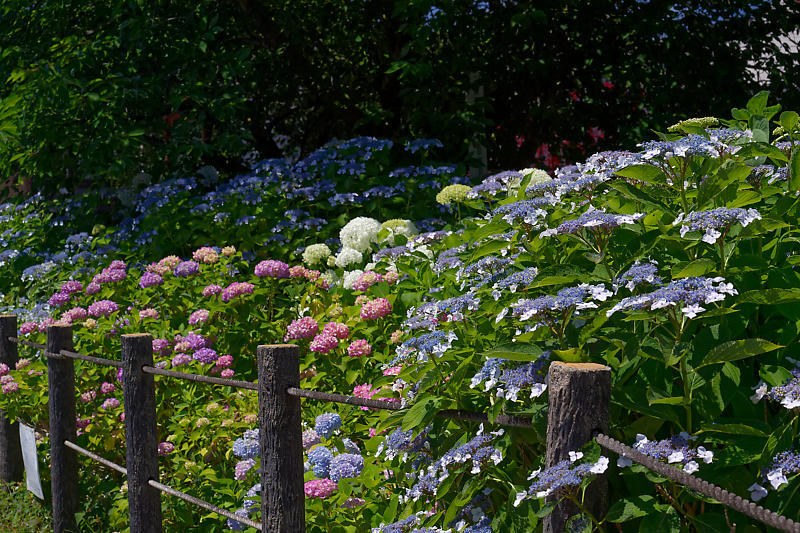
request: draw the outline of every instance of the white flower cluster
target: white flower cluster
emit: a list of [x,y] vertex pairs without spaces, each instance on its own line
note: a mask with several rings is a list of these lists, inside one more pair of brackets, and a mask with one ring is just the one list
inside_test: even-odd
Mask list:
[[342,283],[343,287],[348,290],[352,290],[354,284],[363,273],[365,271],[358,269],[352,271],[348,271],[343,274]]
[[338,268],[345,268],[349,265],[354,264],[360,264],[363,259],[362,253],[354,248],[344,247],[336,256],[334,263]]
[[340,231],[339,237],[343,248],[350,248],[360,252],[363,252],[369,249],[371,243],[377,242],[377,236],[381,228],[381,223],[372,218],[366,217],[357,217],[348,222]]
[[324,263],[327,258],[331,255],[331,250],[327,245],[323,243],[309,245],[302,254],[303,261],[309,266],[313,266],[319,263]]

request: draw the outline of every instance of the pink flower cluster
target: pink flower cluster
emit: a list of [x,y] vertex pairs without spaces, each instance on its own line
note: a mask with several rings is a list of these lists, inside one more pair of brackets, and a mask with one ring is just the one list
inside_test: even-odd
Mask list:
[[391,313],[392,307],[388,299],[384,298],[379,298],[365,302],[362,307],[360,313],[361,318],[366,319],[376,319],[385,317]]
[[114,302],[110,300],[101,300],[90,305],[88,309],[89,315],[97,317],[101,316],[106,317],[119,310],[118,305]]
[[246,282],[233,282],[221,292],[221,300],[226,303],[238,296],[248,294],[252,294],[254,289],[254,285]]
[[358,339],[350,343],[350,344],[347,348],[347,352],[349,356],[354,357],[360,357],[368,355],[371,353],[371,345],[364,339]]
[[180,259],[176,256],[172,255],[163,258],[156,263],[151,263],[145,268],[149,272],[155,273],[161,276],[171,273],[177,264],[180,263]]
[[142,320],[146,318],[159,319],[159,314],[157,310],[152,308],[146,308],[139,311],[139,316]]
[[71,295],[75,293],[81,292],[83,290],[83,286],[80,282],[76,281],[67,281],[62,284],[60,291],[62,293]]
[[322,333],[335,337],[340,340],[346,339],[349,334],[349,329],[347,325],[341,323],[335,322],[328,322],[324,327]]
[[288,327],[283,341],[287,341],[295,339],[303,339],[310,338],[317,334],[319,330],[319,326],[316,320],[311,317],[302,317],[302,318],[292,321]]
[[[121,281],[127,277],[126,271],[127,265],[122,261],[114,260],[109,267],[105,268],[98,274],[93,277],[91,285],[97,285],[99,291],[99,284]],[[89,287],[87,287],[87,294],[93,294],[89,292]]]
[[393,285],[395,283],[400,279],[400,275],[399,274],[395,272],[389,271],[383,277],[384,281],[386,281],[389,285]]
[[[353,391],[353,395],[359,398],[370,399],[381,390],[380,387],[373,390],[371,388],[371,384],[365,384],[367,383],[354,387]],[[360,409],[365,411],[371,409],[367,407],[361,406]]]
[[255,268],[255,275],[259,277],[288,278],[289,276],[289,265],[281,261],[273,260],[265,260],[257,264]]
[[164,456],[172,452],[175,448],[173,444],[165,441],[158,444],[158,453],[159,455]]
[[209,247],[202,247],[193,252],[193,259],[198,262],[208,264],[212,264],[217,262],[219,258],[218,253],[213,249]]
[[366,292],[371,286],[378,282],[382,281],[383,277],[382,275],[373,271],[366,271],[360,275],[358,279],[353,283],[353,288],[354,290]]
[[103,382],[101,385],[100,390],[101,393],[107,395],[113,393],[115,390],[115,386],[111,383],[107,382]]
[[224,290],[220,285],[213,284],[206,286],[203,290],[202,294],[204,297],[208,297],[219,294]]
[[201,324],[206,322],[209,318],[210,314],[208,310],[204,309],[200,309],[193,312],[188,319],[188,323],[191,325]]
[[386,376],[395,376],[399,375],[402,370],[402,366],[394,366],[396,367],[391,367],[387,368],[383,371],[383,375]]
[[35,331],[37,331],[38,327],[36,322],[26,322],[21,324],[18,331],[20,335],[26,335]]
[[300,277],[305,277],[307,270],[304,266],[300,265],[296,265],[289,268],[289,277],[293,278]]
[[117,398],[111,397],[112,398],[108,398],[101,404],[101,409],[106,410],[116,408],[120,406],[120,402]]
[[61,321],[67,324],[72,324],[76,320],[81,320],[87,318],[87,310],[81,307],[75,307],[61,314]]
[[331,335],[324,333],[316,335],[310,343],[309,348],[311,351],[323,354],[327,354],[337,347],[339,342],[337,338]]
[[92,390],[83,393],[81,393],[80,398],[83,403],[88,403],[92,401],[96,398],[96,391]]
[[329,479],[316,479],[308,481],[304,485],[304,491],[306,496],[310,498],[319,498],[324,499],[329,497],[335,493],[338,488],[337,483]]

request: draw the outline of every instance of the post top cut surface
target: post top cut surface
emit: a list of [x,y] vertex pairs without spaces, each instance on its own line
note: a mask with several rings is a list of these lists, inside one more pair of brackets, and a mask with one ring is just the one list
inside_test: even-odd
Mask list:
[[257,347],[262,348],[284,348],[295,347],[298,345],[292,344],[270,344],[266,345],[260,345]]
[[4,314],[0,314],[0,319],[14,318],[18,315]]
[[571,369],[582,370],[611,370],[608,366],[595,363],[578,363],[558,361],[554,361],[551,365],[561,365]]
[[151,335],[152,334],[144,333],[136,333],[132,334],[126,334],[122,335],[122,337],[127,338],[129,338],[150,337]]

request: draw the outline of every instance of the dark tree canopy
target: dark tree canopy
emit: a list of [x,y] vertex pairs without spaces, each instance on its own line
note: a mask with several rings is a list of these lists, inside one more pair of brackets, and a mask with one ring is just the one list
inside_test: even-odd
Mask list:
[[797,2],[600,0],[467,2],[451,0],[415,0],[394,2],[289,0],[280,3],[260,0],[215,1],[67,0],[55,3],[5,0],[0,5],[0,73],[6,81],[0,95],[0,170],[14,184],[29,180],[36,189],[128,183],[144,171],[158,180],[191,172],[208,163],[225,173],[241,170],[242,155],[255,150],[264,157],[307,152],[335,137],[371,135],[393,138],[436,137],[444,142],[447,157],[465,157],[471,143],[487,146],[490,168],[551,165],[581,158],[583,154],[612,146],[631,147],[651,129],[663,129],[677,118],[701,115],[726,115],[759,89],[767,89],[788,108],[800,105],[796,47],[779,45],[778,38],[799,40],[800,6]]

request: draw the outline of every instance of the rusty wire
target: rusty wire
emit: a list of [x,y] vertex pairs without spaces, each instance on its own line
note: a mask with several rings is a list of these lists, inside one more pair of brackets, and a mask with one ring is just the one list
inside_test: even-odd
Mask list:
[[391,402],[383,400],[377,400],[333,393],[328,393],[312,390],[308,390],[294,387],[290,387],[285,391],[288,395],[345,404],[369,407],[377,409],[394,410],[400,410],[401,406],[399,402]]
[[108,359],[91,356],[78,353],[66,350],[61,350],[57,353],[45,351],[45,355],[49,357],[54,357],[56,358],[63,357],[82,360],[97,364],[119,368],[122,368],[122,362]]
[[223,385],[252,390],[258,390],[258,384],[253,382],[228,379],[181,372],[170,370],[162,369],[150,366],[143,366],[142,371],[146,373],[171,377],[192,381]]
[[253,521],[248,518],[240,517],[231,512],[204,501],[173,488],[158,482],[151,479],[148,481],[149,485],[161,491],[176,497],[194,505],[198,506],[225,517],[232,519],[261,531],[262,527],[261,523]]
[[93,460],[102,464],[127,476],[127,472],[126,468],[103,458],[84,448],[68,440],[64,440],[64,445],[88,457]]
[[18,337],[8,337],[9,342],[20,344],[31,347],[46,350],[46,345],[41,344],[17,338]]
[[596,440],[601,446],[642,465],[670,479],[717,501],[724,505],[742,513],[767,525],[788,533],[800,533],[800,524],[730,492],[716,485],[693,476],[682,470],[668,464],[663,463],[603,434],[596,434]]

